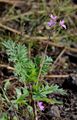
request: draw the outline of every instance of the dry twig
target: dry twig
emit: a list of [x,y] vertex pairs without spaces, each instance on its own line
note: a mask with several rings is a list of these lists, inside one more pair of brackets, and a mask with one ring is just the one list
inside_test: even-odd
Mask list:
[[2,24],[3,23],[0,23],[0,27],[10,31],[19,35],[22,33],[14,29]]
[[[47,75],[46,78],[69,78],[67,77],[73,76],[77,77],[77,74],[71,74],[61,75],[57,75],[53,74],[55,75],[51,74],[53,75]],[[48,80],[50,79],[46,79]]]
[[10,70],[16,70],[14,68],[8,65],[2,64],[0,64],[0,68],[6,68]]
[[15,4],[17,5],[25,2],[24,0],[0,0],[0,2],[10,4],[12,5]]
[[59,61],[66,50],[65,48],[64,48],[56,59],[52,65],[52,70],[56,67],[56,63]]

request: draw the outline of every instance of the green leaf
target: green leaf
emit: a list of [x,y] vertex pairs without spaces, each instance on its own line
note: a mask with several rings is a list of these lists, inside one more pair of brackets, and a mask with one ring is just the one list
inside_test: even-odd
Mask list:
[[42,97],[38,96],[37,98],[37,96],[33,96],[33,99],[36,101],[41,101],[51,104],[61,104],[63,103],[59,101],[53,98],[54,99],[50,99],[46,97]]
[[22,93],[21,94],[21,89],[16,88],[17,99],[18,98],[20,97]]
[[13,119],[14,120],[19,120],[18,117],[14,116]]
[[26,96],[24,94],[22,95],[18,98],[17,97],[16,103],[19,104],[26,104]]
[[36,82],[37,80],[37,74],[36,70],[35,65],[32,60],[28,58],[28,51],[26,47],[25,46],[25,45],[16,44],[15,42],[11,41],[5,41],[3,44],[6,48],[7,53],[9,57],[9,60],[13,62],[14,62],[14,66],[15,70],[14,72],[15,76],[18,76],[21,83],[22,81],[23,83],[26,82]]
[[23,93],[26,97],[29,96],[29,91],[25,88],[23,88]]
[[[51,57],[45,56],[44,65],[43,63],[42,71],[41,71],[43,75],[47,74],[48,70],[50,69],[50,65],[51,65],[53,61]],[[37,69],[38,74],[39,73],[40,67],[41,64],[43,59],[42,56],[38,56],[38,54],[34,59],[35,64]]]
[[27,96],[29,96],[29,92],[26,88],[22,88],[22,92],[21,93],[21,89],[16,88],[17,98],[15,101],[17,104],[26,104],[27,100],[26,99]]
[[33,114],[33,110],[32,106],[28,105],[27,108],[30,114]]
[[67,93],[61,88],[60,89],[58,85],[53,85],[49,86],[48,84],[44,87],[42,84],[42,89],[40,91],[42,95],[46,95],[52,93],[57,93],[63,95]]
[[5,92],[9,87],[10,85],[10,83],[9,79],[7,79],[3,82],[5,82],[4,87]]
[[[67,93],[61,88],[60,89],[58,85],[52,85],[50,86],[47,84],[44,86],[45,85],[39,86],[38,90],[37,87],[34,86],[33,97],[34,100],[38,101],[40,101],[38,100],[47,102],[52,103],[59,103],[59,101],[58,101],[54,99],[48,99],[47,96],[49,94],[54,94],[54,93],[63,95]],[[60,103],[61,103],[62,102],[60,102]]]

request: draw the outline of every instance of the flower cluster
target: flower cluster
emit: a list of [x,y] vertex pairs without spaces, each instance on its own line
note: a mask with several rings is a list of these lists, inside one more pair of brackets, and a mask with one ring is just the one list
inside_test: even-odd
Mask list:
[[48,23],[48,26],[51,27],[55,26],[56,24],[57,16],[53,16],[52,14],[50,15],[51,19]]
[[[55,26],[57,22],[57,16],[55,16],[51,14],[50,17],[51,18],[49,22],[48,21],[48,26],[51,27]],[[66,29],[66,25],[64,24],[64,20],[60,20],[59,25],[60,26],[65,29]]]

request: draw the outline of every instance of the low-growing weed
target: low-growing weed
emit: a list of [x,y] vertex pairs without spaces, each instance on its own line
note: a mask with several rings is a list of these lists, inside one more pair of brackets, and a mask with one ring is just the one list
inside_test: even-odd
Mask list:
[[[13,63],[14,65],[15,71],[14,69],[14,74],[23,85],[24,86],[17,87],[16,90],[16,94],[15,99],[11,100],[12,105],[17,109],[21,106],[26,106],[27,110],[31,116],[32,119],[36,119],[37,115],[38,114],[36,114],[38,110],[44,111],[45,109],[45,105],[44,107],[43,103],[56,104],[54,103],[60,104],[62,103],[54,98],[50,99],[48,97],[49,94],[54,94],[54,93],[63,95],[67,93],[61,88],[60,89],[58,85],[49,85],[44,79],[45,76],[49,70],[51,65],[53,61],[52,58],[46,55],[45,54],[44,58],[40,55],[36,55],[35,58],[29,58],[28,54],[28,50],[26,46],[25,48],[25,45],[17,44],[15,42],[8,40],[10,41],[7,41],[3,42],[4,47],[5,46],[7,54],[8,54],[9,60],[9,61]],[[42,60],[43,62],[42,66],[41,67]]]

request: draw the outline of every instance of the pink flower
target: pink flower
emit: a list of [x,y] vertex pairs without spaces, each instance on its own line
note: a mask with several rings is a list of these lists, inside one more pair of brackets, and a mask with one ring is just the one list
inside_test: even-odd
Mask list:
[[60,26],[64,28],[65,29],[66,29],[66,25],[64,24],[64,20],[60,20],[59,25],[60,23]]
[[48,26],[51,27],[55,26],[56,24],[56,22],[52,20],[51,19],[48,23]]
[[41,111],[45,111],[44,110],[43,102],[39,102],[37,103],[39,108],[40,108]]
[[49,22],[48,21],[48,26],[51,27],[55,26],[56,24],[56,22],[57,16],[53,16],[52,13],[50,16],[51,18]]
[[52,20],[56,21],[57,17],[58,16],[54,16],[51,14],[50,16]]

